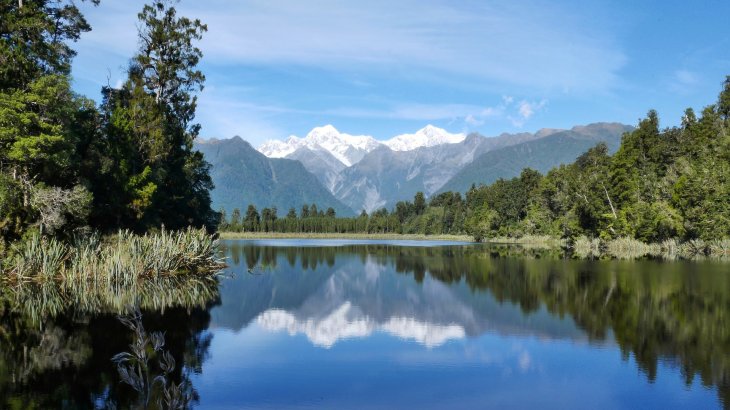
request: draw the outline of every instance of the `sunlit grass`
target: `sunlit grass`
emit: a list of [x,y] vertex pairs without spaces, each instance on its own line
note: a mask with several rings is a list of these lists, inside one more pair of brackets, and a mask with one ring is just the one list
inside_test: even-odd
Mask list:
[[12,247],[7,257],[0,262],[1,279],[0,296],[16,308],[35,318],[59,314],[72,305],[77,311],[123,313],[131,306],[160,310],[175,306],[202,307],[218,297],[218,276],[225,265],[219,254],[217,241],[203,230],[189,229],[175,232],[164,231],[152,234],[138,235],[125,231],[103,239],[95,235],[74,241],[70,244],[51,238],[35,236]]
[[103,240],[95,235],[68,244],[59,240],[35,235],[27,240],[13,246],[2,265],[2,271],[5,279],[14,282],[36,282],[59,281],[66,284],[93,283],[106,283],[131,284],[140,279],[190,275],[205,277],[216,275],[225,265],[218,255],[217,241],[203,230],[190,229],[175,232],[165,231],[152,234],[136,235],[128,231],[122,231]]
[[517,244],[528,247],[535,248],[551,249],[558,248],[565,246],[566,242],[565,240],[555,237],[547,235],[525,235],[520,237],[493,237],[484,239],[484,243],[505,244]]
[[610,240],[605,240],[580,236],[574,240],[571,249],[574,256],[581,258],[593,258],[606,257],[618,259],[637,259],[647,257],[653,257],[667,260],[684,259],[725,259],[730,258],[730,239],[707,241],[697,239],[681,242],[677,239],[669,239],[659,243],[647,243],[628,237],[623,237]]

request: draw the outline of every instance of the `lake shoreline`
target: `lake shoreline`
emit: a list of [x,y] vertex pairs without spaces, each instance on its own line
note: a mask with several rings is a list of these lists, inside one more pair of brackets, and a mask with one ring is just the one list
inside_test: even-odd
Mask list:
[[219,232],[220,239],[348,239],[393,240],[410,240],[433,241],[450,241],[475,243],[472,237],[467,235],[434,235],[412,234],[373,234],[351,233],[286,233],[264,232]]
[[570,240],[544,235],[527,235],[519,238],[509,237],[500,237],[484,238],[481,242],[468,235],[436,235],[387,233],[383,234],[347,233],[292,233],[270,232],[219,232],[220,239],[342,239],[365,240],[401,240],[424,241],[449,241],[469,243],[480,243],[498,245],[516,245],[528,248],[569,250],[572,256],[581,259],[597,259],[607,257],[614,259],[639,259],[650,257],[668,260],[683,259],[687,260],[698,259],[728,259],[730,255],[730,240],[726,239],[710,241],[697,240],[682,242],[677,239],[669,240],[659,243],[645,243],[628,238],[618,238],[607,241],[583,236]]

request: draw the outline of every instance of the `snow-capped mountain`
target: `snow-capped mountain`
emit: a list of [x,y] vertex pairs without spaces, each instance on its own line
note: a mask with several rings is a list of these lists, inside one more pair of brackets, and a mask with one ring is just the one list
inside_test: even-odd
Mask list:
[[306,137],[302,138],[291,136],[285,141],[273,140],[266,141],[257,149],[262,153],[268,157],[277,158],[281,158],[289,156],[300,148],[305,147],[311,150],[326,150],[346,166],[350,166],[359,161],[367,153],[381,145],[382,144],[370,136],[361,135],[357,136],[339,132],[333,125],[326,125],[321,127],[317,127],[308,133]]
[[565,129],[541,129],[534,133],[504,134],[488,138],[475,133],[468,136],[450,133],[431,124],[412,134],[402,134],[387,140],[377,140],[369,136],[357,136],[341,133],[331,125],[315,128],[303,138],[293,136],[284,141],[271,139],[259,147],[258,151],[268,157],[284,158],[300,162],[335,198],[355,213],[365,210],[370,213],[384,207],[391,210],[398,201],[411,200],[417,192],[423,192],[427,198],[444,191],[466,192],[472,184],[488,184],[499,178],[510,178],[518,175],[524,167],[529,167],[541,172],[547,172],[551,167],[572,162],[582,153],[598,142],[605,142],[612,150],[619,144],[622,133],[633,128],[621,124],[599,123]]
[[384,141],[379,141],[370,136],[362,135],[357,136],[339,132],[333,125],[328,125],[321,127],[316,127],[303,138],[291,136],[286,141],[270,140],[265,142],[257,149],[267,157],[278,158],[289,157],[302,147],[313,151],[326,150],[346,166],[351,166],[358,162],[368,153],[381,146],[385,146],[394,151],[410,151],[418,148],[435,146],[445,144],[462,142],[466,138],[466,134],[453,134],[432,125],[428,125],[415,133],[411,134],[403,134]]
[[408,151],[423,147],[431,147],[444,144],[450,144],[462,142],[466,137],[464,133],[452,134],[442,129],[429,124],[425,127],[412,134],[404,134],[396,136],[382,143],[394,151]]

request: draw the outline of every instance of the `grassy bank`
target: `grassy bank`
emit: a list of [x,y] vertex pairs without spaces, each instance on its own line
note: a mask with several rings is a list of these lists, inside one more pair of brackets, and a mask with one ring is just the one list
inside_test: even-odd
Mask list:
[[[599,258],[636,259],[646,257],[669,259],[700,259],[705,258],[730,259],[730,239],[709,241],[695,240],[684,242],[675,239],[653,244],[649,244],[629,238],[618,238],[609,241],[582,236],[571,240],[548,236],[529,235],[521,237],[498,237],[486,238],[482,242],[493,244],[515,244],[526,248],[547,249],[563,249],[578,258]],[[330,239],[395,240],[417,240],[474,242],[473,236],[465,235],[384,234],[342,233],[295,233],[253,232],[220,232],[220,239]]]
[[349,239],[402,240],[416,240],[449,241],[473,242],[473,237],[466,235],[433,235],[411,234],[375,234],[353,233],[286,233],[264,232],[220,232],[220,239]]
[[730,239],[726,239],[706,241],[698,239],[684,242],[674,239],[667,240],[661,243],[646,243],[627,237],[605,241],[599,239],[582,236],[575,239],[571,247],[575,256],[583,258],[600,257],[609,257],[619,259],[636,259],[646,257],[652,257],[671,260],[676,259],[703,259],[707,258],[718,259],[730,259]]
[[12,283],[27,282],[43,283],[48,282],[61,282],[65,284],[96,283],[122,283],[131,285],[139,280],[176,276],[213,277],[225,266],[218,256],[217,241],[203,230],[190,229],[174,232],[164,231],[153,234],[137,235],[127,231],[103,238],[97,235],[92,235],[68,244],[62,241],[37,235],[12,246],[4,260],[0,261],[0,271],[4,280]]
[[536,248],[544,248],[549,249],[565,247],[568,244],[566,240],[555,237],[544,235],[527,235],[519,238],[509,237],[496,237],[488,238],[484,240],[485,243],[500,244],[516,244],[527,247]]

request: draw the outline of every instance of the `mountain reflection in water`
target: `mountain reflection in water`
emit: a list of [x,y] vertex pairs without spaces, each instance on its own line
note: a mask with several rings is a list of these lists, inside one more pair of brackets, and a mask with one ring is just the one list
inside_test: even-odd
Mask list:
[[[328,349],[342,340],[367,337],[379,332],[435,348],[447,342],[489,334],[536,338],[540,340],[565,340],[593,346],[616,346],[624,360],[633,359],[648,382],[655,382],[660,364],[679,370],[679,375],[688,386],[697,378],[701,385],[715,389],[726,406],[730,397],[730,265],[710,262],[606,261],[563,259],[560,254],[512,247],[457,245],[434,247],[404,247],[383,243],[314,247],[280,246],[274,241],[229,241],[226,250],[237,278],[221,287],[223,304],[212,311],[213,325],[238,331],[254,323],[268,331],[303,334],[313,345]],[[260,268],[262,275],[247,274],[249,268]]]
[[164,332],[165,346],[177,363],[170,382],[186,382],[193,402],[203,408],[280,407],[330,408],[377,407],[463,408],[496,406],[557,408],[586,406],[585,397],[591,397],[590,407],[728,407],[730,400],[730,269],[727,264],[708,262],[604,261],[562,259],[560,254],[519,248],[445,243],[433,246],[400,246],[395,242],[302,241],[225,241],[223,248],[230,266],[219,283],[155,283],[124,290],[99,288],[76,294],[70,289],[0,288],[0,408],[131,408],[140,398],[121,380],[111,357],[127,350],[134,337],[117,318],[132,302],[139,306],[146,331]]

